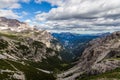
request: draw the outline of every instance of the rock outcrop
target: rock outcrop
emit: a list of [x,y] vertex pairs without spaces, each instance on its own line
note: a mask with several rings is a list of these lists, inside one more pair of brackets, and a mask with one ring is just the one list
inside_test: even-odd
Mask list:
[[117,68],[120,67],[120,58],[119,60],[120,56],[120,31],[116,32],[115,32],[110,35],[109,35],[105,37],[96,39],[89,42],[87,46],[88,46],[84,51],[82,54],[82,55],[79,60],[79,61],[76,62],[79,63],[72,68],[67,71],[63,72],[62,74],[58,74],[58,80],[75,80],[79,77],[80,77],[84,74],[90,74],[88,75],[103,73],[107,71],[109,71]]
[[15,56],[19,58],[28,59],[30,58],[36,60],[34,61],[39,61],[43,58],[45,58],[49,56],[53,56],[56,55],[57,50],[58,52],[60,51],[62,47],[61,46],[56,39],[51,36],[51,34],[44,30],[42,31],[43,30],[38,30],[34,28],[30,27],[30,26],[23,22],[21,22],[15,19],[9,19],[2,17],[0,17],[0,41],[1,45],[0,47],[3,48],[4,45],[5,47],[6,48],[0,50],[4,51],[4,53],[8,53],[10,55]]
[[[9,19],[2,17],[0,17],[0,64],[0,79],[3,80],[24,80],[46,80],[50,79],[51,80],[55,80],[55,77],[54,77],[52,72],[51,71],[47,71],[48,67],[45,65],[49,65],[52,66],[46,61],[48,61],[47,59],[49,58],[53,60],[54,60],[54,58],[59,61],[62,61],[58,58],[60,58],[59,53],[62,49],[62,47],[56,39],[52,37],[50,33],[44,30],[38,30],[29,26],[29,25],[23,22],[13,19]],[[44,61],[46,63],[41,63]],[[52,62],[50,61],[49,61],[50,63]],[[51,68],[54,69],[54,67]],[[45,69],[42,69],[43,68]]]
[[29,30],[34,30],[35,28],[34,27],[30,27],[29,24],[22,22],[19,21],[15,19],[9,19],[4,17],[0,17],[0,30],[6,30],[4,31],[8,30],[9,32],[9,30],[19,32],[27,30],[31,31]]

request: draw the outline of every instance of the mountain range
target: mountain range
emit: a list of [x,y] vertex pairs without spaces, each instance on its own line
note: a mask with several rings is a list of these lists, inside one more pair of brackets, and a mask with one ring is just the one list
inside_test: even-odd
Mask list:
[[80,56],[84,49],[85,49],[85,45],[91,40],[96,38],[100,36],[96,35],[86,35],[88,34],[84,35],[72,33],[52,33],[52,36],[56,38],[59,42],[60,44],[64,46],[65,49],[64,50],[62,54],[61,52],[61,56],[62,56],[64,60],[68,61],[72,61],[73,60],[79,56]]
[[0,64],[0,79],[3,80],[7,79],[8,80],[55,80],[54,73],[60,69],[61,71],[62,67],[67,67],[67,63],[65,63],[61,60],[61,56],[59,56],[59,52],[62,50],[62,46],[58,43],[57,39],[53,38],[53,37],[51,34],[44,30],[38,30],[32,27],[29,27],[29,25],[25,25],[27,24],[14,19],[9,19],[1,17],[0,20]]
[[115,32],[105,37],[99,38],[96,39],[89,42],[86,49],[84,51],[77,62],[77,64],[73,67],[71,68],[67,71],[63,72],[63,73],[58,75],[59,80],[119,80],[119,75],[120,59],[119,61],[120,55],[120,32],[118,31],[119,32]]
[[85,35],[69,33],[50,33],[44,30],[39,30],[33,27],[30,27],[28,23],[21,22],[15,19],[9,19],[4,17],[0,17],[0,80],[119,80],[120,78],[120,31],[119,31],[112,33],[108,33],[92,35]]
[[60,44],[64,46],[65,49],[64,50],[62,54],[61,55],[62,57],[68,61],[68,60],[71,61],[75,59],[80,56],[81,56],[82,53],[86,47],[88,42],[94,39],[101,37],[103,37],[110,34],[111,33],[105,33],[91,34],[80,34],[65,32],[67,33],[52,33],[52,36],[56,38],[59,42]]

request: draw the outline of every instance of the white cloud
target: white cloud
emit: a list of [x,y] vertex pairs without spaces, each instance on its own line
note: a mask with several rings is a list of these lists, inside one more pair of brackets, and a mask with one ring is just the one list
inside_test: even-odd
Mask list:
[[11,18],[19,18],[21,17],[16,14],[18,13],[15,13],[11,10],[6,10],[0,9],[0,17],[4,17]]
[[56,0],[58,1],[54,0],[35,0],[36,3],[47,2],[52,4],[52,6],[57,5],[55,6],[59,5],[58,6],[63,4],[63,1],[65,0]]
[[[57,8],[54,8],[51,10],[50,11],[48,14],[50,14],[46,17],[49,19],[56,19],[54,20],[62,19],[81,18],[91,18],[105,16],[107,15],[105,14],[109,15],[108,12],[112,10],[114,10],[115,13],[115,10],[119,8],[120,10],[120,0],[113,0],[115,1],[111,0],[93,0],[95,1],[91,0],[65,0],[63,5],[61,5]],[[111,14],[113,14],[112,12]]]
[[28,3],[32,0],[0,0],[0,8],[13,8],[11,9],[17,8],[21,8],[21,6],[19,2],[23,2]]
[[27,23],[33,22],[29,19],[25,20],[26,24]]
[[[47,29],[51,31],[53,30],[54,32],[55,30],[60,31],[65,30],[71,32],[78,32],[80,33],[84,31],[85,32],[104,32],[111,31],[109,32],[120,30],[120,0],[58,0],[61,2],[59,3],[55,3],[58,1],[54,0],[35,0],[39,2],[45,1],[51,3],[52,5],[56,5],[58,6],[57,8],[53,8],[47,13],[41,13],[36,15],[36,19],[40,21],[41,22],[43,21],[45,24],[43,28]],[[50,27],[51,27],[52,25],[52,29]]]
[[[18,2],[20,0],[0,0],[0,8],[18,8],[20,7],[20,3],[19,5]],[[18,7],[16,7],[16,6],[17,6]]]
[[[0,0],[0,17],[4,17],[13,18],[21,18],[22,15],[20,16],[17,14],[19,14],[21,13],[19,13],[14,12],[14,9],[18,9],[22,7],[23,6],[19,3],[22,2],[28,3],[30,0]],[[26,15],[28,14],[26,12],[22,12],[21,15],[22,13],[24,17]]]
[[28,3],[32,0],[22,0],[22,2]]
[[21,8],[21,5],[17,3],[14,4],[9,7],[12,9],[18,8]]

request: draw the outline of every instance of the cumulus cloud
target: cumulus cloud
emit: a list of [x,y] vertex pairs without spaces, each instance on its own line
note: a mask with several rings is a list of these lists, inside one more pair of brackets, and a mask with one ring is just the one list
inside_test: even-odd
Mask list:
[[19,18],[21,17],[16,14],[18,13],[15,13],[11,10],[6,10],[0,9],[0,17],[4,17],[13,18],[17,19],[15,18]]
[[[40,21],[41,23],[42,21],[46,24],[44,26],[47,26],[44,28],[48,28],[52,26],[52,29],[49,31],[62,30],[66,30],[70,32],[71,31],[75,32],[79,32],[79,33],[84,31],[89,32],[99,32],[103,31],[103,32],[107,31],[111,31],[109,32],[120,30],[120,0],[58,0],[61,2],[57,3],[56,2],[58,1],[52,0],[37,0],[35,1],[40,2],[45,1],[58,6],[57,8],[53,8],[47,13],[41,13],[36,15],[36,19]],[[41,25],[43,26],[43,24]]]
[[[17,14],[19,13],[14,12],[13,9],[18,9],[22,7],[20,3],[20,2],[24,2],[27,3],[31,1],[29,0],[0,0],[0,17],[4,17],[13,18],[18,18],[22,17]],[[24,12],[21,14],[26,15],[28,14]]]
[[26,23],[30,23],[33,22],[29,19],[25,20]]
[[20,0],[0,0],[0,8],[20,8],[20,4],[18,4],[18,1]]
[[56,6],[54,5],[58,6],[62,5],[64,0],[56,0],[58,1],[54,0],[35,0],[36,3],[47,2],[52,4],[52,6]]
[[22,2],[28,3],[32,0],[22,0]]

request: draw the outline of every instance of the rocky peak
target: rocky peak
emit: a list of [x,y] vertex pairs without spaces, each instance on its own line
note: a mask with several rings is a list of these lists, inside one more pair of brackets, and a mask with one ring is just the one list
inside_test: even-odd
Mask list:
[[15,19],[9,19],[4,17],[0,17],[0,29],[3,30],[7,30],[19,32],[27,30],[33,30],[35,29],[27,24],[28,23],[21,22]]
[[[26,59],[32,59],[36,61],[41,61],[42,58],[45,58],[49,56],[53,56],[56,55],[57,51],[60,51],[62,47],[61,46],[56,39],[54,39],[50,33],[44,30],[38,30],[29,26],[29,25],[23,22],[21,22],[15,19],[9,19],[2,17],[0,17],[0,39],[1,39],[0,41],[4,41],[8,44],[6,49],[3,49],[4,52],[11,54],[13,55],[11,56],[15,56],[20,58],[21,57],[25,58]],[[2,42],[1,43],[2,45]],[[7,49],[7,52],[6,51]]]
[[8,19],[4,17],[0,17],[0,23],[6,23],[8,26],[13,27],[17,27],[21,25],[19,24],[27,24],[22,22],[21,22],[15,19]]
[[53,75],[53,73],[54,69],[61,68],[63,63],[64,63],[61,58],[59,52],[61,51],[62,47],[56,39],[52,37],[52,35],[48,32],[44,30],[38,30],[34,28],[32,28],[27,24],[14,19],[9,19],[2,17],[0,19],[0,64],[1,62],[0,69],[0,78],[1,80],[5,79],[9,79],[14,80],[12,79],[19,80],[37,80],[55,80],[55,78]]

